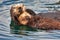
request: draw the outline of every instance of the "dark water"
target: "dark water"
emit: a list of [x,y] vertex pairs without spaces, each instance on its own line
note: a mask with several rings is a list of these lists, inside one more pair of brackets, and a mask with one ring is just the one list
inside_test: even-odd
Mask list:
[[[48,0],[50,1],[46,0],[48,1],[44,0],[46,1],[42,0],[0,0],[0,40],[50,40],[48,39],[53,40],[60,40],[60,30],[55,30],[47,31],[39,30],[38,32],[32,31],[21,31],[24,32],[21,36],[21,33],[20,35],[16,34],[11,34],[10,31],[10,21],[11,23],[10,14],[10,7],[15,4],[17,4],[24,3],[26,7],[31,9],[37,13],[42,12],[48,12],[49,9],[49,12],[53,11],[60,10],[60,5],[44,5],[48,3],[50,4],[51,3],[57,2],[59,0],[52,0],[54,1]],[[51,8],[45,8],[47,7],[53,7]],[[57,10],[54,10],[54,6],[56,9]]]

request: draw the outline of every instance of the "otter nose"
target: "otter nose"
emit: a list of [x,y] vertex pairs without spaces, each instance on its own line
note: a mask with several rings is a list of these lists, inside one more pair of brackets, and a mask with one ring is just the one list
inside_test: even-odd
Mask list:
[[22,12],[23,11],[21,7],[18,8],[18,9],[21,14]]

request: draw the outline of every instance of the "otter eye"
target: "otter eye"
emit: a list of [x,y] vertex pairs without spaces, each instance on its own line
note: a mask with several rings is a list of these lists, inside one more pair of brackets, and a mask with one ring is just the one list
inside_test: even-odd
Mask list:
[[20,13],[20,15],[23,11],[21,7],[18,8],[18,9]]
[[22,10],[22,8],[20,7],[18,9],[20,13]]
[[20,6],[18,9],[22,9]]

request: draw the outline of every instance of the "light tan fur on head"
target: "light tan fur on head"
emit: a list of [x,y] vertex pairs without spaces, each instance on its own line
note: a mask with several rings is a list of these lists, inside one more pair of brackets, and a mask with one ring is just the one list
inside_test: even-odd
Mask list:
[[24,4],[16,4],[12,6],[13,13],[16,14],[20,14],[19,10],[18,9],[20,6],[24,12],[25,11],[25,7]]

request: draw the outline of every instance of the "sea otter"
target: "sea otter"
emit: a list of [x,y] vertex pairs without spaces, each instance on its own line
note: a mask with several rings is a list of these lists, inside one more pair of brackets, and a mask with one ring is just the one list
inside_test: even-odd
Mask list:
[[23,4],[20,4],[12,6],[10,11],[11,15],[11,19],[15,22],[15,24],[19,25],[23,24],[21,25],[27,25],[35,29],[35,28],[45,30],[60,30],[60,22],[52,18],[48,18],[43,16],[41,16],[37,14],[30,9],[27,9]]

